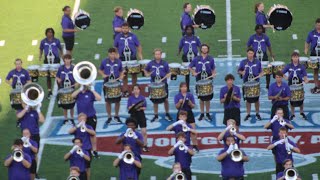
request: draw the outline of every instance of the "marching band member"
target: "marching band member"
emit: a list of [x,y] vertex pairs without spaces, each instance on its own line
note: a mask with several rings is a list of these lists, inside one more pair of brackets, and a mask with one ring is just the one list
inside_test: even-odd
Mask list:
[[[74,65],[72,65],[72,56],[69,54],[65,54],[63,57],[64,65],[60,66],[60,67],[57,72],[56,76],[56,80],[60,90],[60,88],[73,88],[75,88],[74,87],[76,83],[74,78],[73,77],[73,71]],[[74,118],[74,104],[73,107],[70,108],[70,114],[71,116],[70,120],[73,125],[75,125]],[[63,124],[66,124],[68,121],[68,109],[63,109],[64,120]]]
[[[165,112],[166,112],[165,116],[168,121],[172,121],[172,118],[169,113],[169,105],[168,98],[169,94],[168,87],[167,78],[170,78],[171,74],[169,68],[168,63],[161,58],[162,50],[158,48],[155,48],[153,52],[154,56],[154,60],[153,60],[147,64],[146,69],[145,67],[144,72],[147,77],[151,76],[151,82],[164,82],[165,84],[165,88],[167,95],[165,98],[164,103]],[[159,101],[151,99],[151,100],[154,104],[154,111],[155,115],[151,122],[158,121],[158,107]]]
[[184,132],[180,132],[176,135],[177,139],[177,142],[168,152],[169,155],[174,155],[175,157],[175,163],[179,162],[181,165],[182,171],[185,175],[187,180],[191,180],[192,174],[190,167],[191,165],[192,160],[192,156],[195,154],[194,151],[185,144],[186,142],[186,136]]
[[4,166],[8,168],[8,180],[31,180],[30,173],[30,169],[32,161],[30,156],[26,153],[23,153],[22,148],[23,150],[23,141],[20,139],[16,139],[14,142],[12,147],[11,150],[16,151],[20,151],[22,152],[22,156],[23,158],[21,162],[18,162],[14,160],[14,155],[12,154],[8,155],[5,160],[4,162]]
[[[211,79],[215,77],[216,75],[215,64],[214,59],[213,57],[209,55],[210,47],[206,44],[202,44],[200,50],[201,50],[201,54],[200,56],[196,56],[190,64],[189,69],[192,74],[192,75],[196,77],[196,81],[207,79]],[[210,115],[210,101],[211,101],[213,97],[213,92],[212,94],[207,96],[199,97],[200,101],[200,108],[201,114],[198,120],[200,121],[203,120],[204,116],[204,107],[206,107],[206,117],[208,121],[212,121],[212,119]],[[195,67],[195,70],[192,68]]]
[[14,63],[15,65],[15,69],[11,70],[6,77],[6,83],[10,85],[12,88],[13,89],[22,89],[22,88],[26,83],[30,83],[31,81],[28,71],[22,67],[22,60],[19,58],[17,58]]
[[191,146],[190,139],[192,140],[193,147],[198,153],[199,151],[199,150],[197,146],[197,139],[193,137],[195,137],[197,133],[195,129],[188,123],[187,118],[187,111],[181,110],[180,110],[178,115],[179,119],[178,121],[170,125],[165,129],[168,131],[174,131],[176,135],[181,132],[184,132],[186,140],[185,143],[187,146]]
[[232,151],[239,148],[235,141],[235,137],[233,136],[228,136],[226,139],[226,146],[220,151],[218,156],[216,158],[220,163],[221,161],[221,171],[222,179],[225,180],[243,180],[244,178],[244,162],[248,162],[250,158],[246,155],[244,151],[240,150],[243,154],[242,155],[242,159],[238,162],[234,161],[231,156]]
[[232,136],[233,136],[236,144],[240,147],[240,142],[246,140],[246,137],[239,132],[239,128],[235,120],[233,119],[229,119],[226,121],[226,125],[227,127],[218,135],[217,140],[225,142],[224,143],[225,148],[227,145],[226,140],[227,142],[227,137]]
[[284,167],[282,165],[283,161],[287,159],[293,160],[292,152],[299,153],[300,153],[300,150],[295,143],[288,138],[288,129],[284,127],[281,127],[279,130],[279,134],[280,140],[276,140],[271,143],[267,148],[269,150],[275,149],[274,152],[275,152],[276,168],[276,174],[277,174],[284,171]]
[[[288,79],[288,85],[302,85],[303,87],[302,83],[308,83],[307,73],[306,70],[305,66],[300,64],[299,61],[299,53],[295,52],[293,52],[291,56],[291,63],[286,65],[282,72],[284,75],[284,77],[287,81]],[[303,108],[304,106],[303,101],[295,102],[290,101],[291,113],[290,120],[293,120],[295,116],[295,111],[294,113],[295,107],[300,107],[300,115],[301,115],[303,119],[307,120],[307,118],[305,114],[304,113]],[[289,75],[287,76],[284,74],[288,72]]]
[[[130,32],[129,25],[130,24],[126,23],[126,22],[122,24],[122,31],[115,38],[114,43],[114,47],[116,47],[120,56],[121,62],[125,62],[133,60],[137,60],[137,54],[140,60],[142,59],[142,47],[136,35],[131,32]],[[127,72],[125,77],[124,75],[123,82],[123,87],[124,97],[128,97],[129,96],[128,87],[128,76]],[[132,78],[132,85],[135,85],[137,82],[137,74],[131,74]]]
[[22,132],[23,137],[21,139],[23,142],[24,143],[23,148],[23,152],[29,155],[32,161],[30,169],[30,174],[31,180],[34,180],[36,176],[37,169],[37,165],[36,156],[38,152],[38,144],[33,140],[29,138],[31,138],[31,134],[29,129],[24,129]]
[[[261,2],[259,2],[255,4],[254,12],[256,13],[256,25],[262,25],[264,29],[265,28],[269,28],[274,29],[274,25],[269,24],[267,18],[267,17],[264,12],[264,4]],[[265,32],[265,29],[264,30]]]
[[[181,16],[180,21],[180,25],[182,33],[182,35],[186,35],[185,34],[186,27],[191,25],[192,26],[195,28],[198,28],[199,26],[193,23],[193,21],[190,14],[192,11],[192,5],[189,3],[185,3],[183,6],[184,11]],[[195,33],[193,32],[192,32],[193,34]]]
[[237,86],[233,84],[235,79],[235,77],[231,74],[227,74],[225,77],[226,86],[222,87],[220,91],[220,103],[224,104],[224,118],[223,122],[226,126],[227,124],[227,120],[232,119],[234,119],[236,122],[237,126],[239,126],[241,121],[240,116],[240,103],[241,97],[240,88]]
[[[278,180],[286,180],[285,175],[285,173],[284,172],[288,169],[293,168],[293,161],[290,159],[286,159],[285,161],[284,159],[283,166],[285,170],[282,172],[277,173],[276,177],[277,179]],[[296,180],[301,180],[301,178],[298,174],[298,178],[297,176]]]
[[113,35],[113,39],[115,39],[115,38],[122,30],[121,25],[122,27],[122,25],[125,21],[123,17],[123,8],[121,6],[117,6],[115,7],[114,8],[114,13],[115,15],[112,23],[113,27],[114,34]]
[[[247,43],[247,48],[252,47],[254,51],[254,57],[260,61],[269,61],[268,59],[267,50],[268,48],[269,53],[272,58],[274,58],[274,56],[272,52],[271,44],[269,38],[266,34],[263,33],[264,29],[265,28],[261,25],[256,25],[255,29],[256,33],[250,37]],[[268,90],[270,83],[270,76],[272,75],[266,75],[266,87]]]
[[[43,39],[40,44],[40,50],[39,61],[41,61],[43,52],[44,52],[44,64],[56,64],[60,63],[60,56],[62,56],[62,48],[59,39],[58,39],[54,37],[55,33],[54,29],[52,28],[47,28],[45,31],[46,38]],[[51,78],[48,74],[47,78],[48,98],[49,99],[52,95],[52,87]]]
[[[144,112],[146,109],[147,104],[146,100],[144,96],[140,94],[140,90],[141,90],[139,85],[135,84],[133,87],[133,94],[128,98],[127,107],[129,111],[133,106],[137,104],[138,102],[143,101],[143,102],[142,106],[131,114],[131,117],[137,121],[137,127],[136,127],[137,129],[139,125],[141,129],[141,134],[143,135],[143,139],[147,140],[147,128],[146,130],[147,124],[146,117]],[[144,141],[144,146],[142,150],[145,152],[148,152],[149,150],[147,146],[147,141]]]
[[[244,84],[245,82],[256,80],[254,81],[259,81],[259,76],[261,77],[263,74],[261,63],[260,61],[254,58],[254,49],[252,48],[248,48],[247,51],[247,58],[241,61],[241,62],[238,69],[238,73],[242,76]],[[251,103],[255,103],[256,118],[261,121],[261,117],[259,113],[260,106],[259,97],[255,98],[246,98],[246,95],[243,89],[244,97],[244,98],[246,102],[246,106],[247,114],[244,120],[247,121],[252,116],[250,115],[251,109]]]
[[85,164],[86,171],[86,175],[88,180],[90,180],[90,176],[91,158],[92,156],[91,151],[93,147],[92,142],[93,137],[97,136],[96,135],[96,133],[91,125],[86,124],[87,119],[87,115],[84,113],[80,113],[78,116],[78,124],[70,129],[69,129],[68,133],[74,135],[75,139],[81,139],[81,144],[82,144],[81,148],[83,152],[87,152],[86,155],[90,155],[89,160],[86,161],[86,166]]
[[289,98],[290,100],[291,93],[290,89],[287,83],[286,83],[282,81],[283,75],[284,74],[280,71],[279,70],[276,74],[276,82],[275,82],[272,84],[271,85],[268,92],[268,99],[271,100],[272,100],[271,117],[272,119],[275,114],[276,110],[276,109],[280,108],[283,110],[284,114],[284,119],[289,119],[289,115],[288,102]]
[[72,166],[71,168],[70,166],[70,176],[75,177],[81,178],[80,177],[80,168],[76,166]]
[[126,153],[132,152],[130,145],[126,144],[123,148],[124,149],[121,154],[119,154],[117,158],[113,161],[113,166],[115,167],[119,167],[119,180],[138,180],[138,169],[142,169],[142,165],[140,159],[134,155],[134,160],[132,164],[126,163],[124,160]]
[[[108,53],[108,58],[104,59],[101,63],[100,67],[98,71],[99,73],[103,78],[105,83],[110,81],[110,82],[122,80],[124,76],[124,72],[121,61],[117,57],[117,50],[114,48],[109,48]],[[117,98],[105,98],[106,104],[106,109],[108,116],[108,120],[107,118],[106,124],[108,124],[112,121],[111,108],[111,104],[115,102],[115,113],[114,120],[118,123],[122,123],[119,117],[120,102],[121,98],[121,97]],[[106,93],[104,89],[104,93],[106,96]]]
[[62,9],[64,13],[64,14],[62,17],[61,25],[63,30],[62,37],[65,43],[66,53],[68,54],[72,54],[73,46],[74,48],[75,36],[75,32],[78,32],[79,30],[75,28],[75,26],[71,18],[71,10],[70,6],[66,6]]
[[182,173],[184,175],[182,171],[181,170],[181,164],[178,162],[177,162],[172,165],[172,169],[173,173],[166,179],[169,180],[175,180],[175,176],[179,173]]
[[[305,54],[308,55],[309,48],[310,50],[310,56],[320,56],[320,18],[317,18],[315,22],[315,29],[309,32],[305,42],[304,51]],[[319,70],[319,66],[318,64],[318,68],[314,69],[314,74],[313,72],[315,86],[312,90],[311,88],[311,93],[317,94],[320,93],[319,80],[319,74],[318,76]]]
[[[185,28],[185,32],[186,34],[182,37],[180,41],[179,46],[178,57],[183,49],[182,60],[184,62],[191,62],[196,55],[198,55],[198,48],[200,48],[201,44],[200,39],[196,36],[193,34],[194,30],[193,26],[189,25],[188,24]],[[190,91],[189,85],[190,79],[190,75],[186,75],[185,77],[185,81],[187,84],[187,89],[189,93]]]
[[71,141],[74,145],[70,151],[64,155],[64,160],[67,161],[69,160],[70,162],[70,172],[72,167],[78,167],[80,171],[79,179],[82,180],[87,180],[86,167],[87,162],[90,161],[90,156],[88,151],[82,150],[82,140],[79,138],[75,138]]

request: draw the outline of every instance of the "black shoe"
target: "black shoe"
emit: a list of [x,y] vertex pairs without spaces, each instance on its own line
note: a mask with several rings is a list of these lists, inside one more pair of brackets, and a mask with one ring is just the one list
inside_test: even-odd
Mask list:
[[206,113],[206,119],[211,122],[212,120],[211,115],[210,117],[210,113]]
[[148,147],[146,146],[145,146],[142,148],[143,152],[149,152],[150,151]]
[[113,118],[109,117],[106,122],[106,125],[111,124],[109,123],[113,120],[111,119]]
[[193,145],[193,150],[198,153],[200,151],[197,145]]
[[120,116],[116,116],[115,115],[114,120],[117,122],[115,123],[122,124],[122,122],[119,117]]
[[66,119],[64,120],[62,125],[64,125],[68,123],[68,120]]
[[250,120],[248,119],[252,116],[249,114],[248,113],[244,120],[245,121]]
[[17,121],[16,126],[18,128],[20,128],[21,124],[21,122],[19,121]]
[[300,113],[300,114],[304,120],[308,120],[307,116],[303,113]]
[[266,89],[268,90],[269,89],[269,85],[266,85]]
[[151,121],[152,122],[158,121],[159,120],[158,115],[155,115]]
[[201,113],[199,118],[198,119],[199,121],[203,120],[204,116],[204,113]]
[[39,177],[38,173],[35,174],[35,179],[40,179],[40,175]]
[[165,116],[167,121],[172,121],[174,119],[170,116],[169,112],[168,114],[167,112]]
[[71,124],[74,126],[75,126],[75,124],[74,119],[70,119]]
[[99,156],[97,151],[92,151],[93,158],[94,156],[96,159],[100,159],[100,156]]
[[52,95],[52,93],[53,92],[49,91],[47,97],[47,99],[50,99]]
[[320,93],[320,88],[316,87],[315,87],[311,89],[311,93],[313,94],[317,94]]
[[262,119],[259,113],[256,113],[256,119],[260,121],[262,120]]
[[289,119],[290,119],[291,122],[295,117],[295,115],[291,115]]

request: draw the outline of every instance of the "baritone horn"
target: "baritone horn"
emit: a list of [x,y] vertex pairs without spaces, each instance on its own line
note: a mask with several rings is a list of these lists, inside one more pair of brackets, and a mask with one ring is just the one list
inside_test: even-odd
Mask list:
[[128,164],[133,164],[134,160],[134,154],[131,152],[126,152],[124,155],[124,162]]
[[21,98],[24,103],[32,107],[34,107],[41,103],[43,101],[44,97],[44,93],[43,89],[39,84],[35,83],[27,83],[29,84],[25,84],[21,90]]
[[285,179],[288,180],[296,180],[298,178],[298,174],[296,170],[294,168],[290,168],[286,170],[285,169],[284,175],[285,173]]
[[73,76],[76,82],[82,85],[88,85],[95,81],[95,80],[97,76],[97,70],[94,64],[88,61],[83,61],[77,64],[76,64],[73,70]]
[[70,176],[66,179],[69,180],[80,180],[79,177],[75,176]]
[[177,173],[174,178],[176,180],[185,180],[185,176],[181,171]]
[[234,144],[235,148],[234,149],[231,153],[231,159],[235,162],[239,162],[243,159],[243,155],[242,151],[238,149],[238,145],[236,144]]
[[19,162],[23,161],[24,157],[23,152],[20,150],[14,150],[13,155],[13,160],[17,162]]

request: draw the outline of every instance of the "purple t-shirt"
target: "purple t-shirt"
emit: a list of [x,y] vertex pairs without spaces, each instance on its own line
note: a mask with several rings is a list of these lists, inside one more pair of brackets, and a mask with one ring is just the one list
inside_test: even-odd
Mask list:
[[[119,179],[122,180],[129,180],[127,179],[134,180],[138,180],[137,168],[135,164],[128,164],[126,163],[122,160],[120,160],[119,165]],[[135,160],[140,162],[140,159],[136,156],[135,155]]]
[[121,60],[117,59],[116,58],[113,62],[108,58],[105,59],[101,62],[100,67],[99,69],[103,71],[106,75],[110,76],[111,72],[113,72],[116,79],[119,78],[121,72],[123,71],[122,64]]
[[8,80],[12,79],[12,84],[10,85],[14,88],[17,82],[18,78],[19,77],[22,84],[23,85],[25,85],[30,79],[30,77],[28,71],[22,68],[20,71],[18,71],[15,69],[11,70],[8,74],[6,78],[6,80]]
[[201,45],[201,43],[198,37],[194,36],[195,35],[190,36],[184,35],[181,39],[179,45],[179,49],[183,49],[183,54],[186,55],[188,54],[189,50],[189,45],[191,45],[193,54],[196,56],[198,53],[198,49]]
[[[261,62],[259,60],[255,59],[252,61],[247,60],[249,59],[245,59],[241,61],[239,66],[238,71],[245,71],[245,75],[243,77],[243,81],[246,82],[248,81],[249,73],[251,69],[252,71],[252,73],[254,77],[260,76],[258,75],[261,73],[262,69]],[[259,77],[258,79],[255,80],[258,81],[259,81]]]
[[[35,110],[29,110],[31,111],[27,111],[24,116],[20,119],[21,125],[20,124],[21,131],[26,128],[30,130],[30,132],[32,135],[39,134],[39,126],[38,124],[39,120],[39,116],[37,111]],[[17,110],[17,114],[21,112],[23,110],[19,110],[18,112]]]
[[[69,158],[70,163],[70,167],[75,166],[79,168],[80,170],[80,172],[85,172],[86,168],[86,160],[78,154],[76,153],[78,152],[73,152]],[[88,156],[90,157],[89,153],[87,152],[89,151],[83,150],[83,153]]]
[[202,71],[202,67],[205,66],[206,71],[208,75],[212,75],[212,71],[215,70],[215,65],[214,58],[211,56],[206,56],[204,60],[202,56],[196,56],[191,62],[189,65],[190,69],[191,68],[195,67],[196,69],[195,70],[197,73]]
[[114,43],[114,47],[116,47],[117,48],[119,53],[121,57],[124,57],[124,50],[126,46],[125,45],[125,41],[129,42],[128,43],[128,46],[131,52],[131,56],[136,56],[137,50],[136,46],[137,47],[140,46],[140,43],[136,35],[132,33],[129,32],[127,37],[123,33],[119,33],[115,38]]
[[88,118],[93,117],[96,113],[94,106],[95,97],[91,90],[88,90],[84,92],[80,92],[77,96],[76,98],[77,110],[78,114],[81,113],[82,113],[86,114]]
[[174,103],[177,104],[181,98],[183,100],[185,98],[184,104],[183,104],[181,108],[180,106],[180,110],[189,111],[193,110],[192,109],[188,104],[188,101],[190,101],[194,104],[195,104],[195,100],[193,94],[189,92],[186,93],[186,97],[183,96],[181,92],[180,92],[176,95],[175,95],[174,99]]
[[61,85],[63,85],[64,81],[66,78],[67,75],[71,83],[71,85],[74,85],[76,83],[74,78],[73,75],[73,70],[74,66],[72,64],[68,69],[65,65],[61,65],[63,66],[60,66],[57,72],[56,77],[60,78],[62,80]]
[[[282,126],[283,127],[277,119],[275,122],[271,123],[271,125],[266,129],[271,129],[273,138],[273,140],[278,140],[280,139],[279,134],[279,130]],[[292,123],[288,120],[284,119],[284,120],[287,124],[291,124]],[[290,128],[286,125],[287,126],[283,126],[285,127],[289,130]]]
[[[228,104],[224,103],[224,107],[225,109],[236,108],[240,108],[240,102],[235,102],[237,101],[230,100],[230,103]],[[233,86],[233,93],[235,97],[240,98],[241,98],[240,88],[238,86],[234,85]],[[221,88],[220,93],[220,100],[223,99],[225,94],[228,93],[229,89],[228,91],[228,86],[225,86]]]
[[[75,137],[76,138],[80,138],[82,141],[82,148],[84,151],[88,151],[92,149],[92,145],[90,137],[92,136],[86,131],[85,132],[81,132],[81,128],[77,128],[75,132],[73,133]],[[93,130],[92,126],[91,126],[87,124],[85,124],[86,128],[92,130]]]
[[116,28],[122,27],[122,25],[125,21],[123,17],[115,16],[114,17],[113,22],[112,22],[114,34],[115,36],[119,34],[119,32],[116,32],[115,29]]
[[[135,139],[129,137],[125,137],[122,143],[123,145],[128,144],[129,144],[132,150],[132,151],[136,157],[137,156],[141,161],[140,157],[141,159],[141,146],[137,143]],[[137,131],[135,131],[136,134],[139,140],[143,142],[144,141],[143,137],[141,133]],[[125,133],[121,133],[119,137],[125,136],[124,135]]]
[[[179,124],[175,126],[170,130],[172,131],[176,132],[174,133],[177,134],[180,132],[183,132],[183,128],[181,124]],[[185,132],[184,132],[186,136],[186,140],[185,145],[190,146],[191,142],[190,139],[191,141],[191,132],[189,131]],[[186,125],[191,129],[193,129],[193,127],[189,124]]]
[[[282,81],[281,86],[279,87],[276,82],[272,83],[269,88],[268,92],[268,96],[276,96],[282,89],[281,95],[280,93],[280,97],[285,98],[285,97],[289,97],[291,96],[291,92],[289,87],[288,84]],[[276,103],[276,105],[288,105],[288,100],[284,101],[286,100],[278,101],[272,100],[272,104]]]
[[[293,157],[291,152],[289,155],[286,149],[285,144],[286,143],[281,143],[283,144],[280,144],[274,147],[274,151],[273,151],[275,155],[276,159],[277,164],[278,163],[282,163],[281,164],[285,161],[283,160],[289,159],[293,161]],[[288,140],[289,144],[294,145],[292,146],[297,147],[297,145],[289,139]],[[277,142],[275,141],[271,142],[273,143]]]
[[266,16],[263,12],[257,11],[256,14],[256,25],[264,25],[268,24]]
[[158,70],[159,72],[159,74],[160,78],[166,77],[165,76],[170,72],[168,63],[165,61],[161,59],[159,63],[158,64],[156,60],[152,60],[152,61],[148,63],[145,69],[146,71],[151,72],[152,72],[151,75],[151,82],[154,82],[155,76],[156,78],[157,72]]
[[306,43],[311,44],[310,49],[311,53],[313,51],[315,51],[315,47],[317,46],[318,36],[320,39],[320,33],[318,33],[315,29],[309,32],[307,37],[306,39]]
[[[17,162],[13,160],[11,164],[8,168],[8,180],[31,180],[30,174],[30,170],[24,166],[23,166],[22,162]],[[32,159],[31,158],[28,154],[24,153],[24,159],[26,160],[30,163],[32,163]],[[11,154],[6,157],[6,160],[10,158],[11,156]]]
[[186,26],[191,25],[193,25],[193,21],[189,13],[185,12],[183,12],[181,16],[180,24],[181,30],[183,33],[184,31]]
[[[221,175],[224,177],[240,177],[244,175],[244,162],[242,161],[238,162],[234,162],[231,158],[230,155],[227,155],[221,162]],[[225,147],[224,149],[219,152],[219,156],[228,150],[228,147]],[[245,152],[243,151],[242,151],[244,156],[246,156]]]
[[138,102],[143,100],[144,102],[143,106],[141,107],[146,107],[147,105],[147,103],[145,97],[142,95],[137,96],[139,97],[135,97],[135,95],[133,94],[128,98],[127,107],[127,108],[137,103],[138,103]]
[[[187,169],[190,168],[191,163],[192,161],[192,157],[189,153],[184,150],[180,150],[178,146],[176,149],[175,147],[173,154],[175,157],[175,162],[179,162],[181,164],[181,168],[183,169]],[[189,148],[191,148],[190,146]]]
[[259,41],[260,43],[261,47],[261,51],[262,49],[263,53],[267,53],[267,47],[270,47],[271,45],[269,38],[266,34],[261,34],[263,35],[259,36],[256,34],[255,34],[251,36],[250,37],[247,43],[247,47],[252,47],[254,49],[255,53],[255,56],[258,49]]
[[44,51],[44,55],[47,56],[49,53],[50,46],[51,47],[53,55],[57,58],[59,58],[59,49],[61,50],[62,48],[60,42],[60,40],[56,38],[54,38],[50,41],[46,38],[45,38],[41,41],[40,46],[40,50],[43,51]]
[[[35,159],[36,155],[31,149],[30,147],[23,147],[23,152],[29,155],[32,160]],[[31,139],[29,139],[30,145],[31,143],[33,147],[38,148],[38,146],[37,142],[36,142]]]
[[288,63],[282,71],[283,75],[284,74],[288,72],[289,74],[288,79],[291,80],[292,80],[293,77],[296,72],[296,74],[297,76],[302,83],[303,78],[306,76],[307,76],[307,74],[305,66],[301,65],[299,62],[297,66],[296,66],[292,63],[289,64]]
[[[73,29],[75,28],[74,24],[72,20],[69,16],[65,15],[63,15],[62,18],[61,25],[63,30],[66,29]],[[76,34],[73,32],[63,32],[62,35],[62,37],[72,37]]]

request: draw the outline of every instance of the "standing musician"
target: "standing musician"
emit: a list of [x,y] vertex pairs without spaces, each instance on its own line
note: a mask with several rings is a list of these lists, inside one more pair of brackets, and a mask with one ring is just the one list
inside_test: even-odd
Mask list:
[[176,179],[176,175],[181,174],[183,174],[184,175],[182,171],[181,164],[178,162],[177,162],[172,165],[172,169],[173,173],[166,179],[169,180],[174,180]]
[[[247,51],[247,58],[241,61],[241,62],[238,69],[238,73],[242,76],[243,80],[244,83],[252,81],[259,81],[259,77],[263,76],[262,66],[260,61],[254,58],[254,49],[252,48],[248,48]],[[251,103],[255,103],[256,118],[261,121],[261,115],[260,117],[259,110],[260,106],[259,97],[253,98],[247,98],[243,87],[244,98],[246,102],[247,115],[246,116],[244,120],[247,121],[252,116],[250,115],[251,109]]]
[[[142,55],[142,47],[136,35],[130,32],[129,26],[130,25],[126,22],[122,24],[122,31],[115,38],[114,43],[114,47],[117,48],[120,56],[121,61],[126,62],[133,60],[137,60],[137,53],[140,60],[143,58]],[[129,96],[128,87],[128,79],[127,72],[125,77],[124,75],[123,82],[123,87],[124,97],[128,97]],[[132,85],[135,85],[137,82],[137,74],[131,74],[132,76]]]
[[[165,90],[167,94],[167,95],[164,100],[165,116],[168,121],[172,121],[173,120],[169,113],[169,105],[168,98],[169,94],[168,87],[167,78],[170,78],[171,74],[169,68],[168,63],[161,58],[162,50],[158,48],[157,48],[153,50],[154,56],[154,60],[153,60],[147,64],[146,69],[145,67],[144,72],[147,77],[151,76],[151,82],[161,83],[165,83]],[[159,100],[152,99],[151,100],[154,104],[154,111],[155,115],[151,122],[158,121],[159,117],[158,116],[158,104],[162,103],[163,101],[163,100],[157,101]]]
[[[305,42],[304,51],[305,54],[308,55],[309,48],[310,50],[310,56],[315,56],[319,57],[320,55],[320,18],[317,18],[315,22],[315,27],[313,30],[309,32]],[[312,93],[316,94],[320,93],[319,80],[319,74],[318,76],[319,70],[319,66],[318,64],[318,68],[314,69],[314,79],[315,87],[312,89],[311,90]]]
[[277,174],[284,171],[284,168],[282,164],[285,161],[283,160],[289,159],[293,161],[293,157],[292,153],[294,152],[296,153],[300,153],[300,150],[295,143],[288,138],[288,129],[284,127],[279,128],[279,132],[280,140],[273,141],[267,148],[269,150],[275,149],[274,152],[275,152],[276,168],[276,174]]
[[[183,49],[182,60],[184,62],[191,62],[194,58],[194,57],[198,55],[198,48],[200,48],[201,44],[200,39],[192,33],[195,31],[192,25],[187,25],[185,29],[185,34],[181,39],[179,44],[179,48],[178,55],[178,57]],[[187,84],[187,89],[189,93],[190,91],[189,84],[190,80],[190,76],[188,75],[185,76],[185,81]]]
[[265,29],[268,28],[274,29],[274,25],[269,24],[268,19],[267,21],[267,17],[264,12],[264,4],[261,2],[259,2],[255,4],[254,12],[256,13],[256,25],[262,25],[264,29],[263,28],[263,32],[265,32]]
[[227,124],[227,120],[232,119],[233,119],[236,121],[236,125],[239,126],[241,121],[240,116],[240,103],[241,97],[240,88],[237,86],[233,84],[235,79],[235,77],[231,74],[227,74],[225,77],[226,86],[222,87],[220,91],[220,103],[224,104],[224,118],[223,122],[226,126]]
[[226,125],[227,127],[218,135],[217,140],[225,142],[224,143],[225,148],[227,145],[226,140],[227,142],[227,137],[232,136],[233,136],[236,144],[240,147],[240,142],[246,140],[246,137],[244,135],[240,134],[239,130],[239,126],[237,126],[236,121],[233,119],[229,119],[226,121]]
[[70,167],[70,174],[69,172],[70,176],[68,177],[73,177],[80,178],[80,171],[79,167],[75,166],[71,166],[73,167]]
[[[60,56],[62,56],[62,48],[59,39],[55,38],[54,36],[55,32],[53,28],[47,28],[45,31],[46,38],[43,39],[40,44],[40,48],[39,61],[41,61],[43,52],[44,52],[44,64],[56,64],[60,63]],[[48,98],[49,99],[52,95],[52,87],[51,78],[48,74],[47,78]]]
[[[73,77],[73,71],[74,65],[72,65],[72,56],[69,54],[65,54],[63,57],[64,65],[61,65],[57,72],[56,77],[56,79],[59,89],[64,88],[74,88],[74,87],[76,83],[74,78]],[[75,125],[74,118],[74,103],[70,108],[70,112],[71,118],[70,120],[73,125]],[[63,124],[66,124],[68,121],[68,109],[63,109],[64,120]]]
[[28,71],[23,68],[22,65],[22,60],[19,58],[17,58],[14,63],[15,65],[15,69],[11,70],[8,74],[6,78],[6,83],[9,84],[12,88],[13,89],[22,89],[22,88],[26,83],[30,83],[31,81]]
[[[247,48],[252,47],[254,50],[254,57],[260,61],[267,61],[268,63],[267,47],[271,57],[274,58],[274,56],[272,52],[271,44],[269,38],[266,34],[263,33],[264,29],[265,28],[261,25],[256,25],[255,29],[256,33],[256,34],[251,35],[247,43]],[[270,82],[270,76],[272,75],[266,75],[266,87],[268,90]]]
[[[287,81],[288,79],[288,84],[289,86],[294,85],[298,85],[303,86],[302,82],[307,83],[308,83],[308,81],[306,69],[304,65],[300,64],[299,59],[299,53],[295,52],[293,52],[291,56],[291,63],[286,65],[282,72],[284,75],[284,77]],[[302,101],[296,102],[294,102],[290,101],[291,113],[290,120],[293,120],[295,117],[295,111],[294,113],[295,107],[300,107],[300,114],[304,120],[307,120],[307,116],[304,114],[303,107],[304,107],[303,100]],[[287,76],[286,77],[285,73],[286,73],[290,74]]]
[[[285,175],[286,170],[293,168],[293,161],[290,159],[286,159],[285,161],[284,159],[283,166],[285,170],[282,172],[277,173],[276,177],[277,179],[278,180],[286,180]],[[301,178],[298,174],[298,178],[297,176],[296,180],[301,180]]]
[[79,30],[75,28],[75,26],[71,18],[71,10],[70,6],[66,6],[61,10],[65,13],[64,14],[62,17],[61,25],[63,30],[62,37],[65,43],[66,53],[68,54],[72,54],[73,46],[74,48],[75,36],[75,32],[78,32]]
[[[140,126],[141,130],[141,134],[143,135],[143,139],[147,140],[147,128],[146,130],[147,124],[146,117],[144,112],[146,109],[147,103],[145,97],[139,92],[141,91],[140,86],[136,84],[136,85],[133,86],[133,94],[128,98],[127,107],[130,114],[130,109],[131,111],[131,118],[135,119],[137,122],[137,127]],[[144,141],[144,146],[142,150],[145,152],[149,152],[149,148],[147,146],[147,141]],[[138,107],[139,108],[135,110],[131,110],[133,107],[134,109],[136,104],[140,102],[143,103],[142,105]]]
[[36,176],[37,166],[36,156],[38,152],[38,144],[33,140],[29,138],[31,138],[31,134],[29,129],[24,129],[22,132],[23,137],[21,139],[23,142],[24,143],[23,148],[23,152],[29,155],[32,161],[30,169],[30,176],[31,180],[34,180]]
[[4,166],[8,168],[8,180],[31,180],[30,175],[30,169],[32,161],[31,157],[26,153],[23,153],[22,148],[23,150],[23,141],[20,139],[15,139],[12,147],[11,148],[11,149],[13,152],[18,151],[22,152],[22,156],[23,158],[21,162],[17,162],[14,158],[14,156],[12,153],[7,156],[4,162]]
[[[196,81],[210,79],[208,80],[212,80],[216,75],[215,64],[214,59],[213,57],[209,55],[210,47],[206,44],[202,44],[200,48],[201,52],[201,56],[196,56],[190,64],[189,69],[192,74],[192,75],[196,77]],[[206,119],[208,119],[208,121],[212,121],[212,119],[210,115],[210,101],[211,101],[213,97],[213,93],[210,95],[206,96],[198,97],[200,100],[200,108],[201,114],[198,120],[200,121],[203,120],[204,116],[204,107],[206,107]],[[193,69],[195,66],[195,70]]]
[[[108,53],[108,58],[104,59],[101,63],[100,67],[98,71],[99,73],[103,78],[105,83],[109,82],[113,82],[122,80],[124,76],[124,72],[121,61],[117,57],[117,49],[115,48],[109,48]],[[105,98],[106,104],[106,109],[108,116],[108,120],[107,118],[106,124],[108,124],[112,121],[111,108],[111,104],[115,102],[115,113],[114,120],[118,123],[122,123],[119,117],[120,102],[121,98],[122,97],[117,97],[119,98]],[[104,89],[104,94],[106,97],[106,92]]]
[[244,178],[244,162],[248,162],[250,158],[246,155],[244,151],[240,150],[238,150],[242,152],[242,159],[238,162],[234,161],[231,156],[232,152],[233,151],[237,149],[238,149],[238,145],[236,144],[235,137],[231,135],[226,138],[226,146],[220,151],[218,156],[216,158],[220,163],[221,161],[221,171],[222,179],[225,180],[243,180]]
[[115,38],[118,34],[122,32],[122,28],[121,27],[122,25],[125,21],[123,17],[123,8],[121,6],[118,6],[114,7],[114,13],[115,15],[112,23],[113,27],[114,34],[113,35],[113,39],[115,39]]
[[284,115],[284,119],[289,119],[289,115],[288,102],[289,98],[290,100],[291,93],[290,89],[287,83],[286,83],[282,81],[283,75],[284,74],[280,71],[279,70],[276,74],[276,82],[275,82],[272,84],[271,85],[268,92],[268,99],[273,101],[272,102],[271,115],[271,120],[275,114],[277,109],[280,108],[283,110]]
[[[183,6],[184,11],[181,16],[180,21],[180,26],[182,33],[183,37],[185,34],[186,27],[191,25],[192,27],[197,28],[200,26],[195,24],[194,24],[190,14],[192,11],[192,5],[189,3],[185,3]],[[194,34],[194,30],[192,33]]]

